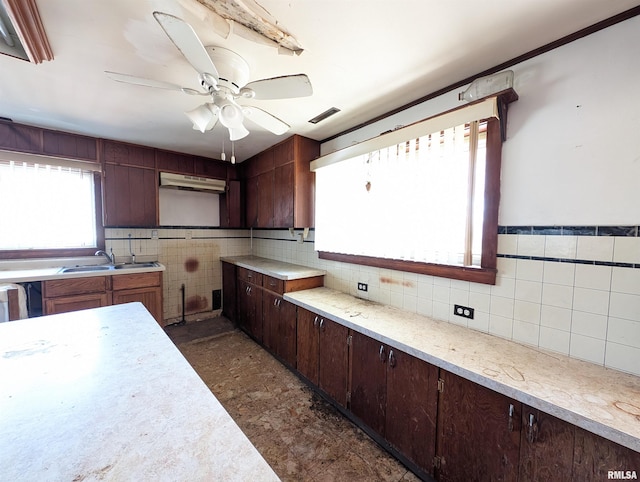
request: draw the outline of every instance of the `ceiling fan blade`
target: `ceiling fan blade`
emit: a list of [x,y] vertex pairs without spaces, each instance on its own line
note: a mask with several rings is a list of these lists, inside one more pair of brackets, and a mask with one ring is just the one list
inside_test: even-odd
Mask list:
[[245,118],[250,120],[259,126],[277,135],[283,134],[289,130],[290,126],[271,114],[259,108],[252,106],[243,106],[242,108]]
[[144,78],[131,75],[118,73],[109,71],[105,71],[105,74],[112,80],[124,83],[169,90],[178,91],[191,95],[209,95],[208,93],[200,92],[193,89],[179,86],[179,85],[167,82]]
[[244,87],[255,91],[255,99],[264,100],[292,98],[303,97],[312,95],[313,91],[309,78],[304,74],[298,74],[258,80],[250,83]]
[[155,11],[153,15],[167,35],[187,60],[195,69],[200,74],[209,74],[217,80],[219,76],[218,72],[201,41],[191,26],[178,17],[166,13]]

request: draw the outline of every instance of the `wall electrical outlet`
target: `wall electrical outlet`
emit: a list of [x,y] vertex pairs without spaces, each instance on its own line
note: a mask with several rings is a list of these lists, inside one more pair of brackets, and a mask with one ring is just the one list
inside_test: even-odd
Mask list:
[[358,290],[361,291],[367,292],[368,290],[368,284],[360,282],[358,282],[357,287]]
[[454,315],[460,316],[465,318],[472,319],[474,318],[474,309],[469,307],[467,307],[460,305],[454,305]]

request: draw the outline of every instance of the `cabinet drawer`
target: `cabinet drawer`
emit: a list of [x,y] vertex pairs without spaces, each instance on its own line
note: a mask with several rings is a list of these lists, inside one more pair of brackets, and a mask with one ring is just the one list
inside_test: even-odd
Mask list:
[[264,288],[279,294],[284,294],[284,281],[273,277],[264,275],[263,278],[263,286]]
[[123,275],[113,275],[112,286],[114,291],[118,290],[140,288],[155,286],[161,286],[161,272],[146,272],[142,273],[135,273]]
[[263,276],[262,274],[242,267],[238,267],[238,279],[251,283],[258,286],[263,286]]
[[97,277],[88,277],[68,279],[48,280],[43,283],[43,297],[46,298],[93,293],[107,292],[107,279],[102,275]]

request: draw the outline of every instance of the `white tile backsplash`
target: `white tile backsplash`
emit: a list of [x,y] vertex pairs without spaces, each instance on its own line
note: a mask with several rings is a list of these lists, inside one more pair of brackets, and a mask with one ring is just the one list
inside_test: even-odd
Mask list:
[[577,242],[577,236],[545,236],[545,252],[543,256],[553,258],[572,259],[576,258]]
[[[563,261],[498,257],[497,282],[495,286],[328,261],[318,259],[313,243],[299,243],[283,240],[254,239],[254,254],[289,261],[294,258],[288,253],[295,252],[297,257],[308,261],[299,263],[327,270],[325,285],[348,293],[358,280],[369,283],[368,299],[505,338],[640,375],[640,342],[637,337],[640,324],[640,269],[567,262],[573,258],[581,260],[612,261],[615,257],[617,262],[640,262],[633,257],[637,246],[636,239],[607,236],[509,235],[498,237],[498,252],[503,255],[513,255],[558,258]],[[453,304],[462,304],[475,309],[474,320],[469,320],[453,315]],[[260,238],[285,238],[280,231],[259,231]],[[269,243],[279,246],[277,251]]]
[[614,238],[607,236],[582,236],[578,237],[576,258],[582,260],[594,260],[611,262],[613,258]]
[[570,346],[570,356],[594,363],[599,364],[603,364],[605,359],[605,348],[606,344],[604,340],[581,335],[574,333],[571,335]]
[[573,286],[575,279],[575,264],[571,263],[563,263],[547,261],[543,261],[543,282],[546,283]]
[[640,357],[640,348],[628,346],[609,341],[606,343],[605,362],[605,366],[627,372],[634,374],[639,375],[638,368]]
[[640,263],[640,237],[619,237],[615,239],[614,248],[613,261],[619,263]]
[[539,347],[560,353],[568,355],[570,350],[570,332],[560,330],[550,327],[540,326]]

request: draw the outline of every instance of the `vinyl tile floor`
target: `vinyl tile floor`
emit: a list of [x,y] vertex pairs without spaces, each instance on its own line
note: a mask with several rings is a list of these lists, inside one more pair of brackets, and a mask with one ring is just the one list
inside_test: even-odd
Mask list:
[[361,430],[315,393],[271,355],[223,317],[166,328],[166,332],[206,384],[280,478],[284,481],[401,481],[406,482],[419,480],[415,475],[379,446]]

